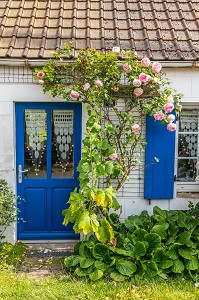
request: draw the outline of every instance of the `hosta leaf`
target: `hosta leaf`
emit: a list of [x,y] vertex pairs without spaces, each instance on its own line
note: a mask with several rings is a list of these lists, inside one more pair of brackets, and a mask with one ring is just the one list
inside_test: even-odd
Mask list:
[[192,259],[186,262],[186,268],[189,270],[199,270],[199,262],[197,258],[196,257],[192,257]]
[[145,234],[147,234],[147,231],[145,229],[139,228],[135,230],[134,233],[134,234],[137,238],[137,240],[142,241]]
[[158,268],[156,263],[153,261],[146,261],[142,263],[142,265],[145,271],[146,276],[152,278],[150,277],[154,277],[156,276],[158,272]]
[[145,234],[144,238],[149,244],[147,251],[149,253],[150,253],[155,250],[161,246],[161,239],[159,235],[155,233],[147,233],[149,234]]
[[166,211],[161,209],[157,206],[154,206],[153,210],[153,214],[156,215],[158,215],[164,218],[163,219],[167,218],[166,217]]
[[187,248],[179,248],[178,251],[181,257],[185,258],[186,259],[191,260],[193,258],[192,251],[191,249],[186,247]]
[[190,223],[189,225],[188,219],[185,213],[181,211],[178,211],[178,218],[177,222],[179,227],[180,225],[180,227],[189,229],[190,227]]
[[96,235],[99,241],[103,243],[109,242],[114,238],[114,234],[113,229],[110,224],[105,217],[100,220],[100,228],[99,226],[97,233],[96,231]]
[[144,243],[139,241],[135,244],[135,247],[133,253],[133,254],[136,258],[137,259],[138,259],[146,254],[146,248]]
[[135,247],[134,246],[128,238],[125,238],[124,241],[124,248],[125,250],[133,252]]
[[91,281],[96,281],[102,277],[104,276],[102,275],[104,275],[102,271],[98,269],[95,269],[94,272],[93,272],[89,274],[89,279],[90,277]]
[[168,230],[168,234],[173,237],[175,237],[177,234],[179,230],[179,226],[175,225],[175,223],[170,223]]
[[153,228],[151,229],[151,233],[155,233],[157,234],[162,238],[160,239],[165,239],[166,237],[166,232],[165,228],[161,225],[157,225],[153,226]]
[[159,268],[162,269],[166,269],[170,268],[173,264],[173,261],[171,260],[167,260],[163,261],[163,262],[159,264]]
[[156,262],[160,262],[165,261],[168,257],[168,256],[165,251],[164,249],[157,249],[154,254],[154,259]]
[[74,256],[72,255],[70,256],[66,258],[65,257],[64,264],[66,267],[67,268],[73,267],[79,264],[81,259],[81,257],[79,256]]
[[182,245],[186,245],[189,241],[191,237],[191,233],[189,231],[185,231],[181,233],[180,233],[177,238],[176,243],[178,243]]
[[106,271],[107,269],[107,265],[101,261],[97,261],[99,260],[95,261],[95,267],[100,270],[102,271]]
[[183,263],[178,259],[173,261],[172,272],[177,273],[183,273],[184,269],[185,268]]
[[174,244],[170,246],[168,252],[167,253],[170,259],[175,260],[179,257],[178,249],[178,245],[176,244]]
[[117,254],[129,257],[133,256],[132,255],[132,253],[123,249],[118,248],[114,247],[110,247],[109,249],[113,252]]
[[172,236],[166,241],[165,245],[170,245],[174,243],[176,238],[177,237]]
[[135,273],[137,269],[136,265],[132,262],[127,260],[121,259],[116,262],[116,268],[121,274],[126,276],[130,276],[134,273]]
[[85,269],[81,269],[79,266],[77,269],[76,267],[74,274],[80,277],[86,276],[87,274],[88,273],[83,270]]
[[124,276],[120,274],[121,273],[114,271],[116,272],[112,272],[111,271],[110,276],[114,281],[124,281],[128,279],[129,277],[128,276]]
[[87,268],[94,264],[95,260],[90,258],[85,258],[87,257],[83,258],[82,258],[80,262],[80,267],[83,268]]
[[109,257],[109,251],[108,246],[100,243],[99,243],[95,245],[93,249],[93,255],[96,259],[100,260],[104,260],[108,255]]

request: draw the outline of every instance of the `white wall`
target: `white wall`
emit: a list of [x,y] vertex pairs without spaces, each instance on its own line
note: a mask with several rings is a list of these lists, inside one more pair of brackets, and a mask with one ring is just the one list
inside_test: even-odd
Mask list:
[[[20,101],[31,101],[35,102],[52,101],[60,101],[60,99],[56,99],[51,97],[50,93],[43,94],[42,87],[36,84],[28,83],[0,83],[0,172],[0,176],[8,180],[9,185],[15,190],[16,184],[16,179],[15,172],[16,168],[15,163],[15,122],[14,103]],[[142,154],[142,163],[133,174],[132,173],[129,180],[119,194],[119,201],[122,206],[121,220],[129,215],[134,214],[139,214],[144,209],[148,210],[151,214],[154,205],[157,205],[164,209],[186,209],[188,204],[188,200],[175,198],[171,200],[152,200],[150,205],[143,197],[143,192],[144,182],[143,178],[144,174],[144,157]],[[167,77],[171,79],[173,83],[172,84],[175,89],[184,94],[183,102],[199,104],[199,69],[166,69]],[[8,241],[13,242],[16,240],[16,233],[15,226],[12,226],[7,232],[7,237]],[[83,107],[83,132],[85,132],[86,111]]]

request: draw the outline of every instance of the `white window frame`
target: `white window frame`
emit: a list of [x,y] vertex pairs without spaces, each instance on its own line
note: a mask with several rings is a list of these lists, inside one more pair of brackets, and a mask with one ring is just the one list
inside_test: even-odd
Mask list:
[[[176,181],[176,192],[189,192],[198,193],[199,191],[199,182],[196,182]],[[177,178],[178,157],[178,146],[179,130],[179,121],[177,121],[176,141],[175,158],[175,172]],[[184,104],[182,109],[184,110],[189,109],[195,109],[199,110],[199,106],[195,104],[191,103],[189,103]],[[198,162],[199,160],[199,128],[198,130]],[[199,124],[199,119],[198,121],[198,126]]]

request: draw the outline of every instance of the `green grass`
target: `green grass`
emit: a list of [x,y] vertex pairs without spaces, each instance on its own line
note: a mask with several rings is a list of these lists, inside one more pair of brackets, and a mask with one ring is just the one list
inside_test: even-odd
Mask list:
[[199,288],[195,287],[193,282],[180,279],[169,280],[165,281],[161,279],[157,280],[148,280],[143,281],[138,285],[136,286],[129,282],[119,283],[103,280],[93,283],[86,280],[85,279],[79,280],[75,278],[63,276],[58,278],[49,277],[44,279],[31,279],[26,276],[7,271],[0,271],[0,299],[5,300],[81,300],[85,299],[94,300],[132,300],[136,299],[151,300],[199,300]]

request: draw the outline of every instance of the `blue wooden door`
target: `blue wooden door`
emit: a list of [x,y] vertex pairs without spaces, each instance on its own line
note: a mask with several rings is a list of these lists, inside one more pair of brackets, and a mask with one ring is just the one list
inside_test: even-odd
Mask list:
[[82,111],[80,103],[43,103],[16,103],[16,148],[17,194],[21,199],[19,206],[19,218],[24,219],[17,224],[18,240],[34,240],[77,239],[80,237],[74,233],[71,223],[66,227],[62,225],[62,210],[67,208],[67,201],[71,192],[78,186],[78,176],[76,169],[81,156],[81,117]]

